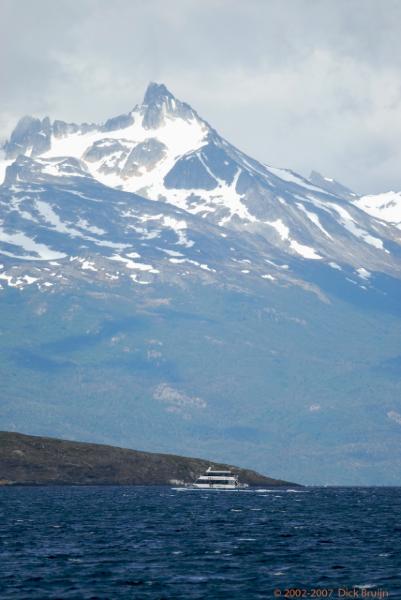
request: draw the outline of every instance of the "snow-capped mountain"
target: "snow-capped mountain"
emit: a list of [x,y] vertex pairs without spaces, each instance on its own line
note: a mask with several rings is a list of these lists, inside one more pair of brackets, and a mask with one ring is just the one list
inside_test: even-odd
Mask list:
[[[360,462],[370,464],[372,454],[385,462],[394,452],[401,415],[398,374],[401,279],[401,233],[395,220],[343,186],[314,172],[308,180],[288,169],[271,167],[244,154],[222,137],[188,105],[174,97],[164,85],[150,84],[141,105],[102,124],[78,124],[23,117],[4,146],[1,167],[4,181],[0,188],[0,306],[3,318],[0,327],[0,373],[4,403],[2,427],[163,451],[212,455],[231,463],[249,456],[249,465],[288,479],[297,479],[303,467],[306,481],[324,482],[324,458],[329,450],[318,442],[322,433],[329,440],[336,481],[367,483],[376,466],[361,474]],[[303,464],[291,464],[290,445]],[[380,481],[394,482],[389,466]]]
[[[267,166],[245,155],[218,135],[191,107],[175,98],[163,85],[149,84],[143,103],[128,113],[108,120],[103,125],[85,124],[79,125],[24,117],[18,124],[4,148],[7,161],[17,161],[8,167],[5,183],[15,185],[30,172],[39,174],[49,183],[68,176],[91,178],[107,187],[137,194],[157,203],[158,208],[166,203],[213,224],[225,231],[241,231],[241,237],[260,239],[259,252],[273,259],[275,251],[291,260],[301,259],[319,261],[335,268],[347,266],[357,273],[383,272],[398,277],[401,272],[399,232],[382,221],[371,218],[349,201],[354,195],[339,184],[313,174],[311,182],[291,171]],[[62,208],[42,201],[41,226],[54,230],[64,227],[64,233],[71,235],[60,220]],[[19,230],[11,231],[10,226],[8,232],[3,232],[1,242],[7,245],[9,255],[12,242],[18,240]],[[21,256],[21,246],[17,245],[16,255]],[[6,207],[15,213],[15,203]],[[60,253],[55,244],[50,252]],[[21,156],[29,156],[30,162],[22,160]],[[24,176],[16,172],[22,169]]]

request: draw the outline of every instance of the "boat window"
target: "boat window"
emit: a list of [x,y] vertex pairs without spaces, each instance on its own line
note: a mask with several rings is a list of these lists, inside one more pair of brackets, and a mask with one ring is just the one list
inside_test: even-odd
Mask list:
[[209,480],[204,479],[200,480],[195,481],[197,484],[222,485],[220,484],[226,485],[231,484],[231,485],[235,483],[235,480],[231,479],[229,480],[225,479],[213,480]]

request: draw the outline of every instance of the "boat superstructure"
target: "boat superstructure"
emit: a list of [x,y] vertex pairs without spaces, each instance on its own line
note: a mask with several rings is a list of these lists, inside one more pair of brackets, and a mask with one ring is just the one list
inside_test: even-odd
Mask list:
[[210,489],[233,490],[245,487],[249,487],[245,484],[239,484],[238,476],[227,470],[219,470],[209,467],[204,474],[199,476],[196,481],[191,486],[198,489]]

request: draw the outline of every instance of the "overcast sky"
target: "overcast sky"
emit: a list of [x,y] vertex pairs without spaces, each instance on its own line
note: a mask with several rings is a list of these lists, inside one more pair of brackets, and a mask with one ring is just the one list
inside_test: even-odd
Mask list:
[[165,83],[176,96],[190,104],[227,139],[256,158],[273,165],[287,167],[307,175],[314,169],[339,180],[359,192],[368,193],[401,188],[401,0],[38,0],[0,0],[0,138],[7,137],[20,116],[27,114],[77,121],[102,121],[109,117],[129,110],[140,101],[149,80]]

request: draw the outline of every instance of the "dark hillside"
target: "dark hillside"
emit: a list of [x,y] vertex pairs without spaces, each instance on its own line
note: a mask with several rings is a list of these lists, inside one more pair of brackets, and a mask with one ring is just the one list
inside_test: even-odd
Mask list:
[[[228,467],[210,461],[167,454],[150,453],[104,445],[69,441],[44,437],[40,437],[11,432],[0,432],[0,484],[6,485],[160,485],[190,483],[211,464],[217,467]],[[254,471],[231,466],[232,470],[239,474],[240,481],[252,485],[284,486],[289,483],[266,477]]]

